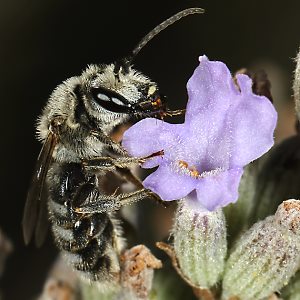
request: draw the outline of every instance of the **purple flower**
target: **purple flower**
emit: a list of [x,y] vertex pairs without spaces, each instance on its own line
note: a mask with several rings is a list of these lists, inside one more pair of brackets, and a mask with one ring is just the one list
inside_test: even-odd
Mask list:
[[252,94],[252,80],[246,75],[237,75],[238,88],[234,83],[230,72],[224,63],[216,61],[209,61],[206,56],[201,56],[199,65],[188,82],[187,87],[189,98],[184,124],[170,124],[157,119],[149,118],[142,120],[125,132],[123,140],[123,145],[132,156],[144,157],[163,150],[163,155],[149,159],[142,167],[149,168],[159,166],[157,170],[145,179],[144,186],[155,192],[164,200],[173,200],[183,198],[196,189],[197,198],[199,205],[211,211],[236,201],[238,197],[238,187],[243,171],[243,167],[267,152],[273,145],[273,135],[277,119],[277,114],[271,102],[265,97]]

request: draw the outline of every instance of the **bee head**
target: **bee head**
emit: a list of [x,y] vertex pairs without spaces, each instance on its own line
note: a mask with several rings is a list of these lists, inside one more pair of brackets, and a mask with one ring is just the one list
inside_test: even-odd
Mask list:
[[139,118],[148,117],[160,117],[164,116],[166,109],[166,103],[165,98],[161,96],[156,83],[152,81],[146,76],[129,66],[126,71],[121,67],[116,75],[116,64],[102,65],[102,66],[91,65],[87,69],[81,76],[82,84],[79,85],[79,95],[76,97],[82,99],[86,111],[92,118],[97,120],[101,126],[112,124],[114,127],[117,123],[121,123],[135,117]]

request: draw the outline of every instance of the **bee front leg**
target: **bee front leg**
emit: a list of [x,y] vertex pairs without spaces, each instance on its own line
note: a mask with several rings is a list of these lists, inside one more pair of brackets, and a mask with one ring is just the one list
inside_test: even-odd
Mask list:
[[128,156],[128,154],[126,150],[122,147],[120,143],[116,142],[109,136],[103,133],[98,131],[93,130],[89,133],[91,133],[91,135],[95,137],[103,143],[106,147],[107,148],[114,153],[123,156]]

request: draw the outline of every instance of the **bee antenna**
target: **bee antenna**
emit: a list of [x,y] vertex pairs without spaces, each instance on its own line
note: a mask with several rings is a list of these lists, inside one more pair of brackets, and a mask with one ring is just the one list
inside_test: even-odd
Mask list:
[[134,58],[147,43],[151,40],[158,34],[169,26],[180,20],[180,19],[192,14],[201,14],[205,12],[204,9],[200,8],[189,8],[181,11],[177,13],[161,23],[152,30],[138,43],[134,49],[133,48],[132,54],[128,60],[131,62]]
[[169,26],[173,24],[183,18],[189,15],[194,14],[201,14],[205,12],[205,10],[201,8],[189,8],[181,11],[172,16],[161,23],[148,33],[135,47],[130,55],[120,60],[115,62],[114,75],[115,73],[116,78],[119,78],[119,73],[121,70],[124,74],[128,73],[133,60],[144,46],[158,34]]

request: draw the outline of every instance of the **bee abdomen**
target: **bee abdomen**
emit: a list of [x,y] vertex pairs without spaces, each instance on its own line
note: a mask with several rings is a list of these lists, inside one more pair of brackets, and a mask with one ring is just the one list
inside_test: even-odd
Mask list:
[[[119,256],[122,245],[122,240],[119,233],[117,222],[107,213],[96,213],[83,214],[77,213],[75,208],[79,206],[89,195],[93,190],[97,190],[97,186],[90,183],[90,178],[84,176],[80,164],[65,164],[53,166],[48,177],[50,190],[48,206],[54,239],[58,247],[62,252],[69,263],[74,269],[78,271],[86,278],[93,280],[109,281],[118,278],[120,268],[119,263]],[[89,187],[88,192],[85,186]]]
[[84,276],[92,280],[104,279],[110,277],[112,273],[116,273],[119,272],[119,262],[117,254],[117,249],[114,249],[115,230],[112,222],[109,216],[103,213],[97,213],[81,217],[77,215],[73,220],[73,229],[66,229],[55,224],[52,227],[56,243],[59,248],[64,251],[65,256],[74,269],[84,272]]
[[67,251],[75,252],[85,248],[91,243],[93,239],[97,237],[101,239],[106,239],[110,236],[114,229],[109,219],[109,218],[101,216],[104,214],[95,214],[82,217],[79,220],[71,222],[72,226],[70,227],[66,227],[64,222],[61,227],[59,221],[57,217],[53,219],[53,224],[52,226],[54,234],[55,239],[60,248]]
[[97,271],[97,267],[95,270],[98,261],[105,257],[105,245],[103,241],[102,242],[95,238],[96,239],[92,239],[86,247],[76,252],[71,253],[76,254],[79,259],[78,263],[74,262],[73,266],[78,270],[81,271]]
[[67,230],[72,230],[74,225],[74,221],[69,216],[69,210],[64,204],[58,203],[54,201],[50,198],[48,205],[49,215],[52,224],[60,228]]

